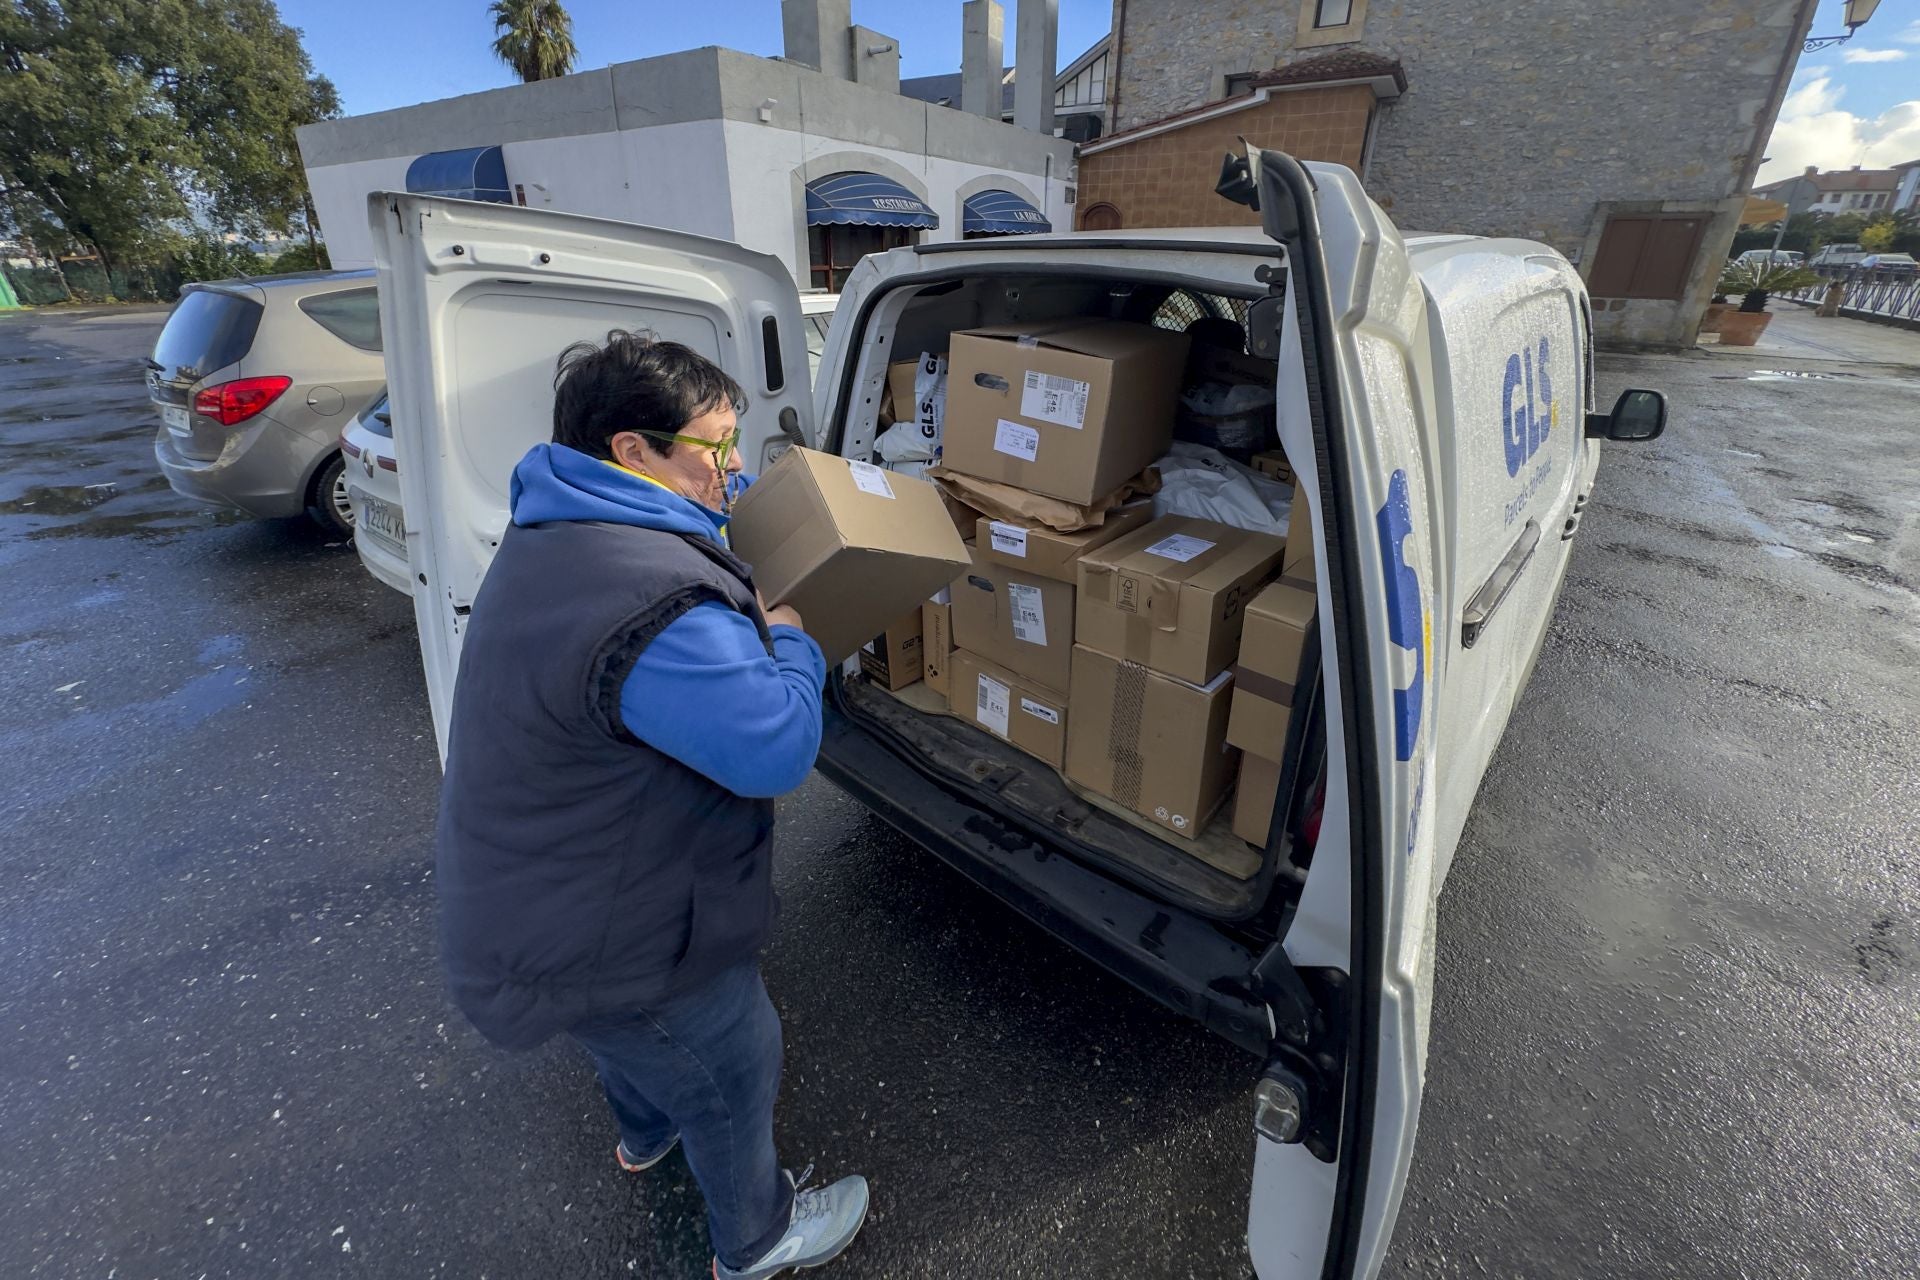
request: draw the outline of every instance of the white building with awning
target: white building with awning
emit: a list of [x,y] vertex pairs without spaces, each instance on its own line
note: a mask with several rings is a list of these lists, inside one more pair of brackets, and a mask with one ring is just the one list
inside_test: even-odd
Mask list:
[[1073,227],[1073,144],[1061,138],[898,94],[898,51],[887,38],[857,27],[843,33],[844,56],[829,69],[710,47],[304,127],[298,138],[322,232],[336,268],[372,265],[365,199],[374,190],[407,190],[523,204],[666,227],[734,241],[783,259],[801,287],[837,291],[861,255],[899,245]]

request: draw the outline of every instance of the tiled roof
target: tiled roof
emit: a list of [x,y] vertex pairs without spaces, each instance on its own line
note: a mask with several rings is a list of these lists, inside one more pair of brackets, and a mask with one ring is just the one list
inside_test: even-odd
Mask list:
[[[1301,60],[1255,76],[1250,83],[1253,88],[1303,88],[1324,83],[1391,77],[1397,92],[1404,92],[1408,86],[1404,69],[1398,60],[1358,51],[1343,50]],[[1104,149],[1118,142],[1127,142],[1144,133],[1161,130],[1187,119],[1201,117],[1247,101],[1247,94],[1238,97],[1208,102],[1092,140],[1087,145]]]
[[1250,80],[1253,88],[1286,86],[1378,77],[1391,77],[1400,91],[1404,92],[1407,86],[1405,71],[1399,60],[1360,50],[1346,49],[1304,58],[1256,75]]
[[1814,181],[1821,191],[1857,191],[1890,189],[1898,184],[1899,174],[1892,169],[1866,170],[1862,169],[1816,174]]

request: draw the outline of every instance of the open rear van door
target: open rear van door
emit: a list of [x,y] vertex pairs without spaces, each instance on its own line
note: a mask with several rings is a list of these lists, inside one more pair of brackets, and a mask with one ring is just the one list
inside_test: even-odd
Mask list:
[[1426,1045],[1434,840],[1421,811],[1433,793],[1432,608],[1436,541],[1427,502],[1432,393],[1425,367],[1425,299],[1399,234],[1343,167],[1302,164],[1268,150],[1223,177],[1221,193],[1256,204],[1268,234],[1284,246],[1287,269],[1269,274],[1269,298],[1254,305],[1248,329],[1256,352],[1279,357],[1279,434],[1312,511],[1328,744],[1324,817],[1297,911],[1283,939],[1285,958],[1267,957],[1260,971],[1308,977],[1306,1035],[1287,1035],[1283,991],[1268,987],[1278,1033],[1256,1096],[1257,1152],[1247,1231],[1251,1256],[1261,1280],[1372,1276],[1382,1262],[1405,1182],[1417,1123]]
[[574,341],[605,342],[609,330],[651,331],[712,358],[741,384],[749,403],[740,418],[742,458],[756,471],[779,442],[813,440],[811,385],[798,294],[790,274],[778,258],[691,234],[517,206],[392,193],[369,197],[390,397],[416,615],[436,733],[444,757],[447,719],[467,614],[507,523],[511,469],[532,445],[550,439],[555,359]]

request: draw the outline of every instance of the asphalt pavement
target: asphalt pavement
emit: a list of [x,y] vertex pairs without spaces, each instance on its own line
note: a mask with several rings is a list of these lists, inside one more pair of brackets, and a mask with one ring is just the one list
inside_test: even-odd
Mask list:
[[[678,1157],[637,1178],[614,1167],[612,1128],[585,1057],[561,1044],[518,1057],[489,1049],[443,999],[433,946],[430,829],[438,773],[409,605],[306,523],[235,520],[176,498],[156,475],[139,370],[163,313],[120,309],[0,316],[0,988],[0,1218],[9,1275],[112,1277],[703,1275],[708,1259],[699,1196]],[[1435,1015],[1419,1144],[1388,1276],[1885,1276],[1914,1274],[1920,1253],[1920,792],[1919,370],[1722,354],[1602,359],[1602,398],[1629,384],[1668,390],[1674,425],[1653,446],[1609,449],[1546,651],[1483,788],[1441,905]],[[1243,1277],[1253,1062],[1027,928],[818,778],[782,805],[777,881],[785,909],[764,969],[788,1035],[778,1137],[786,1160],[870,1177],[875,1207],[864,1235],[828,1275]]]

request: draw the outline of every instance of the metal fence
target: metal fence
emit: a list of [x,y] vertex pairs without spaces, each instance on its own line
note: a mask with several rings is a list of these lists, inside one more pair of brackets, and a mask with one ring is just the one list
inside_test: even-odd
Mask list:
[[1920,275],[1913,272],[1869,271],[1843,267],[1814,267],[1824,278],[1820,283],[1782,295],[1789,300],[1815,305],[1823,301],[1830,285],[1837,280],[1845,289],[1840,305],[1841,313],[1858,317],[1920,326]]

